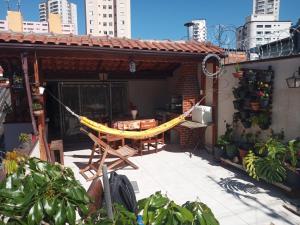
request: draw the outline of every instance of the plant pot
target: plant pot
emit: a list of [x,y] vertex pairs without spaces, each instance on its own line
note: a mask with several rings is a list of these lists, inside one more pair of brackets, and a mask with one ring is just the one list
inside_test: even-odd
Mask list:
[[234,157],[238,155],[238,151],[236,146],[233,144],[230,144],[226,145],[226,154],[228,158],[232,160]]
[[269,99],[261,99],[260,102],[260,106],[263,108],[267,108],[269,105]]
[[291,170],[292,169],[286,168],[286,179],[285,181],[288,186],[294,188],[300,188],[300,176],[299,172]]
[[258,111],[260,108],[260,103],[257,101],[252,101],[251,103],[250,101],[250,106],[253,111]]
[[244,72],[242,71],[237,71],[239,72],[232,73],[233,77],[238,78],[239,79],[243,77]]
[[41,116],[43,114],[43,110],[34,110],[33,113],[35,116]]
[[25,143],[22,143],[20,147],[23,149],[30,149],[31,145],[31,144],[27,142],[23,142]]
[[9,87],[9,80],[5,78],[1,78],[0,81],[0,86],[1,88],[5,88]]
[[38,94],[33,94],[32,96],[33,100],[38,100],[42,99],[42,96],[44,95]]
[[242,101],[240,100],[235,100],[234,102],[233,100],[234,109],[239,110],[242,108]]
[[222,161],[221,160],[221,157],[224,156],[225,152],[223,147],[219,146],[215,146],[214,149],[214,159],[218,162]]
[[244,157],[248,154],[248,150],[239,148],[239,157],[241,162],[243,162]]
[[246,120],[242,120],[241,122],[244,128],[246,128],[246,129],[251,127],[251,121]]
[[245,111],[240,111],[240,115],[241,119],[243,119],[244,120],[249,118],[249,112]]

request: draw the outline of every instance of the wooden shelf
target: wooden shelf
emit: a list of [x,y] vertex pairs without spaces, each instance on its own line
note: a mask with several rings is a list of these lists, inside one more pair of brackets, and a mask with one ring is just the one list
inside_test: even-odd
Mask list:
[[[246,172],[245,168],[240,164],[235,163],[227,159],[221,158],[221,161],[232,166],[245,172]],[[296,190],[292,190],[294,189],[281,183],[273,182],[274,183],[269,183],[271,184],[281,189],[282,189],[287,192],[292,192]],[[261,179],[263,180],[267,182],[265,179]]]

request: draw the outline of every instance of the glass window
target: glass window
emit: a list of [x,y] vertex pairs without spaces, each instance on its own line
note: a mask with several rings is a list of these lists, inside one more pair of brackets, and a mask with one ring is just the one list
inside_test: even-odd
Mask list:
[[259,28],[263,28],[263,25],[258,25],[255,27]]

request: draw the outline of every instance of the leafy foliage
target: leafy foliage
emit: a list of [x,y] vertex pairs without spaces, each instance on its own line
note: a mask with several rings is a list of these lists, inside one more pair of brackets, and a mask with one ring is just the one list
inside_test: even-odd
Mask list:
[[257,179],[258,180],[259,178],[256,171],[256,163],[255,165],[256,161],[260,158],[259,157],[255,155],[252,151],[248,151],[250,152],[244,157],[243,161],[243,165],[249,175],[255,179]]
[[218,221],[213,214],[210,208],[205,204],[201,202],[188,202],[183,205],[183,206],[192,212],[194,216],[194,220],[192,224],[195,225],[219,225],[219,223]]
[[88,212],[88,205],[90,201],[85,190],[74,177],[72,170],[68,168],[64,168],[59,165],[53,165],[47,162],[42,161],[36,158],[32,158],[30,159],[18,164],[17,171],[14,173],[9,173],[5,180],[0,185],[0,215],[9,219],[10,222],[14,221],[15,222],[10,224],[28,224],[32,225],[39,224],[43,221],[50,224],[75,224],[76,218],[76,212],[80,211],[83,216],[86,216]]
[[259,158],[259,159],[255,161],[255,165],[256,171],[260,178],[262,178],[266,180],[271,183],[276,182],[282,182],[285,180],[286,176],[286,170],[285,170],[283,162],[277,159],[273,159],[269,157],[264,157],[266,158]]
[[143,220],[145,225],[156,224],[172,225],[175,224],[181,225],[190,224],[203,224],[218,225],[218,222],[209,208],[204,204],[200,202],[188,202],[181,206],[177,205],[175,202],[170,200],[159,192],[157,192],[149,197],[150,198],[143,199],[138,202],[139,210],[143,212]]

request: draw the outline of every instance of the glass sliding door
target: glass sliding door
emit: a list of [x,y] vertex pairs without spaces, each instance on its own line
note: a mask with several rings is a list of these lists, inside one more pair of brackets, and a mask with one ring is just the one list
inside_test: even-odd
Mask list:
[[[88,118],[97,122],[108,123],[115,119],[125,117],[128,111],[127,87],[127,83],[108,83],[110,82],[102,83],[98,82],[89,83],[63,82],[59,83],[60,97],[61,101],[76,113],[82,116],[88,117]],[[80,124],[78,120],[63,108],[61,108],[61,134],[64,139],[71,139],[80,138],[83,136],[80,130]]]

